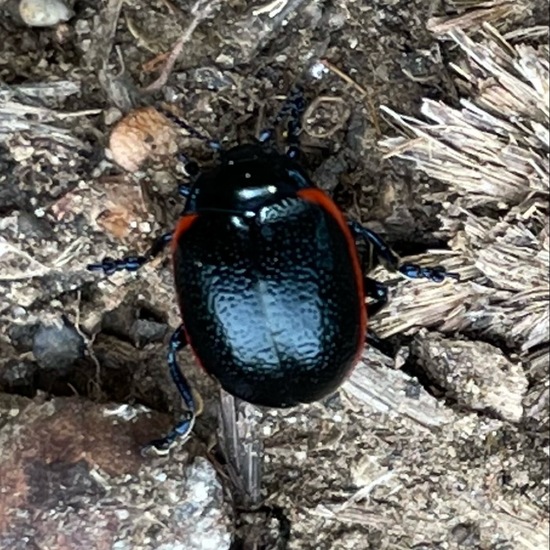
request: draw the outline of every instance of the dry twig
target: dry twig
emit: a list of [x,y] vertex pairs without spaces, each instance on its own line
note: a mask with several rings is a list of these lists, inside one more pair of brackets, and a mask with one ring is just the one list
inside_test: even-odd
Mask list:
[[[375,321],[381,334],[393,334],[418,326],[431,326],[438,318],[446,321],[438,327],[447,331],[479,331],[526,352],[537,346],[548,345],[550,324],[548,305],[549,285],[548,264],[549,260],[548,197],[550,193],[549,170],[549,76],[548,47],[536,49],[526,45],[511,46],[492,26],[483,25],[483,41],[474,41],[461,30],[453,29],[447,36],[458,44],[465,54],[465,60],[453,68],[459,76],[461,86],[474,98],[461,100],[461,110],[427,99],[423,101],[422,112],[428,121],[405,116],[383,106],[383,111],[392,118],[404,135],[385,139],[380,144],[387,158],[396,157],[413,161],[423,171],[448,185],[460,196],[453,202],[443,202],[442,219],[445,227],[454,237],[451,243],[460,272],[471,283],[450,287],[427,287],[411,300],[400,285],[389,309]],[[500,209],[500,220],[473,213],[472,208],[490,204]]]
[[324,59],[320,61],[326,68],[357,90],[366,101],[372,123],[378,137],[382,136],[378,117],[378,113],[371,96],[367,89],[366,89],[361,86],[345,73],[327,60]]
[[189,40],[197,27],[203,20],[211,16],[214,11],[219,8],[221,4],[221,0],[197,0],[191,10],[192,18],[190,23],[176,43],[169,54],[159,77],[152,83],[142,89],[142,93],[151,93],[159,90],[165,85],[174,66],[185,45]]
[[523,13],[529,8],[528,4],[524,1],[512,0],[451,0],[447,5],[447,15],[438,17],[432,17],[428,20],[427,25],[428,30],[439,36],[444,35],[450,31],[459,29],[466,30],[475,30],[479,28],[485,23],[490,23],[497,26],[504,24],[508,24]]
[[426,173],[449,184],[463,195],[475,195],[477,200],[520,203],[532,190],[546,194],[550,191],[548,173],[550,168],[547,146],[549,139],[548,127],[550,120],[547,102],[548,92],[548,64],[544,61],[547,50],[535,51],[532,47],[522,46],[506,49],[486,34],[488,41],[482,43],[474,42],[461,31],[456,30],[448,35],[466,52],[470,66],[452,66],[478,94],[474,100],[461,99],[462,109],[453,109],[443,103],[425,99],[421,111],[430,122],[425,122],[399,114],[387,107],[381,107],[410,137],[389,138],[382,141],[381,146],[387,158],[396,157],[414,161]]

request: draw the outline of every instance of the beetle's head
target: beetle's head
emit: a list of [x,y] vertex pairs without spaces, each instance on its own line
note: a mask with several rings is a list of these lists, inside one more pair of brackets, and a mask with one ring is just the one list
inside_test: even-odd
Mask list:
[[220,159],[222,164],[227,166],[240,165],[249,163],[266,162],[274,156],[272,152],[266,148],[262,143],[250,143],[238,145],[227,150],[220,150]]
[[197,178],[190,197],[189,207],[195,211],[208,210],[241,211],[252,212],[264,205],[278,201],[285,197],[295,196],[296,192],[312,185],[304,170],[291,158],[274,150],[262,143],[239,145],[227,150],[220,150],[220,162],[214,169],[204,172]]

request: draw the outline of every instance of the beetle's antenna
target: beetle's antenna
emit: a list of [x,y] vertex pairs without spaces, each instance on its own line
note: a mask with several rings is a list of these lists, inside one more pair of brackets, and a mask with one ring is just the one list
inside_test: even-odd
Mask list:
[[284,118],[289,118],[287,126],[287,137],[288,149],[287,154],[292,158],[297,157],[299,152],[298,144],[299,140],[298,138],[302,127],[301,118],[305,110],[305,103],[303,90],[300,86],[295,85],[284,102],[274,120],[272,126],[265,129],[260,132],[258,139],[259,143],[266,143],[273,139],[275,132],[275,128]]
[[221,143],[217,140],[213,140],[190,125],[185,121],[167,109],[160,107],[157,109],[166,117],[171,121],[188,132],[191,136],[204,142],[213,150],[217,152],[222,151],[222,147]]

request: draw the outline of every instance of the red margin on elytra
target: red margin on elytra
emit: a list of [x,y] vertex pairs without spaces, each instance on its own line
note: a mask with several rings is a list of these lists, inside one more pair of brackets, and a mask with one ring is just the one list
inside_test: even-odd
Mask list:
[[[198,214],[189,214],[180,217],[174,230],[171,243],[172,253],[174,255],[181,237],[192,225],[198,217]],[[184,322],[183,326],[186,339],[189,346],[191,348],[192,354],[199,366],[206,372],[207,372],[193,346],[193,345],[190,337]],[[180,314],[183,321],[183,311],[180,306]]]
[[181,217],[179,219],[174,230],[171,245],[173,254],[177,247],[179,239],[191,226],[198,217],[198,214],[189,214]]
[[298,196],[308,202],[316,204],[325,210],[338,224],[346,239],[355,274],[361,308],[360,317],[360,341],[353,364],[356,364],[359,360],[365,343],[367,324],[367,313],[365,304],[365,300],[363,280],[363,275],[354,238],[341,211],[328,195],[321,190],[316,188],[308,188],[297,192]]

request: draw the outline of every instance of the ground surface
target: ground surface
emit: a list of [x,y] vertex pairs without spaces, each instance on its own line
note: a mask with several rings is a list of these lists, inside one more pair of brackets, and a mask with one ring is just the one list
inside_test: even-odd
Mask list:
[[[240,538],[233,535],[240,516],[230,505],[233,490],[212,450],[217,392],[184,351],[181,364],[206,403],[191,442],[171,460],[140,458],[137,448],[169,424],[171,416],[143,412],[142,405],[164,414],[178,409],[178,400],[169,381],[164,358],[169,329],[178,323],[168,260],[164,257],[135,275],[118,274],[108,280],[84,270],[95,258],[145,250],[151,236],[172,226],[180,208],[175,190],[180,176],[175,158],[154,155],[132,174],[116,165],[105,151],[113,124],[132,108],[170,101],[191,125],[230,144],[246,139],[274,116],[281,98],[295,81],[304,84],[310,105],[303,136],[307,167],[321,187],[331,192],[346,214],[380,232],[404,256],[434,248],[446,250],[445,260],[464,277],[460,284],[399,283],[394,292],[394,304],[374,326],[389,339],[395,359],[367,350],[364,363],[342,392],[327,402],[282,412],[265,413],[262,422],[266,451],[262,498],[281,509],[290,524],[289,549],[548,548],[548,280],[543,276],[548,259],[548,195],[545,189],[482,199],[427,175],[402,159],[384,160],[380,141],[398,132],[380,112],[380,106],[418,118],[423,97],[457,107],[465,91],[457,87],[448,65],[462,54],[450,41],[439,42],[426,27],[427,20],[453,8],[433,1],[272,2],[273,17],[258,5],[236,0],[220,3],[199,2],[193,14],[190,2],[126,2],[118,14],[117,3],[77,2],[73,19],[54,28],[29,29],[7,13],[0,18],[0,388],[0,444],[0,548],[224,548],[285,547],[275,519],[242,517],[256,526]],[[497,22],[501,32],[549,24],[544,2],[526,3]],[[193,17],[205,18],[187,40],[167,82],[149,89]],[[187,155],[212,163],[210,151],[185,135],[175,138]],[[512,267],[495,274],[487,254],[509,259]],[[425,314],[395,323],[413,301]],[[547,39],[543,32],[525,40],[535,48]]]

